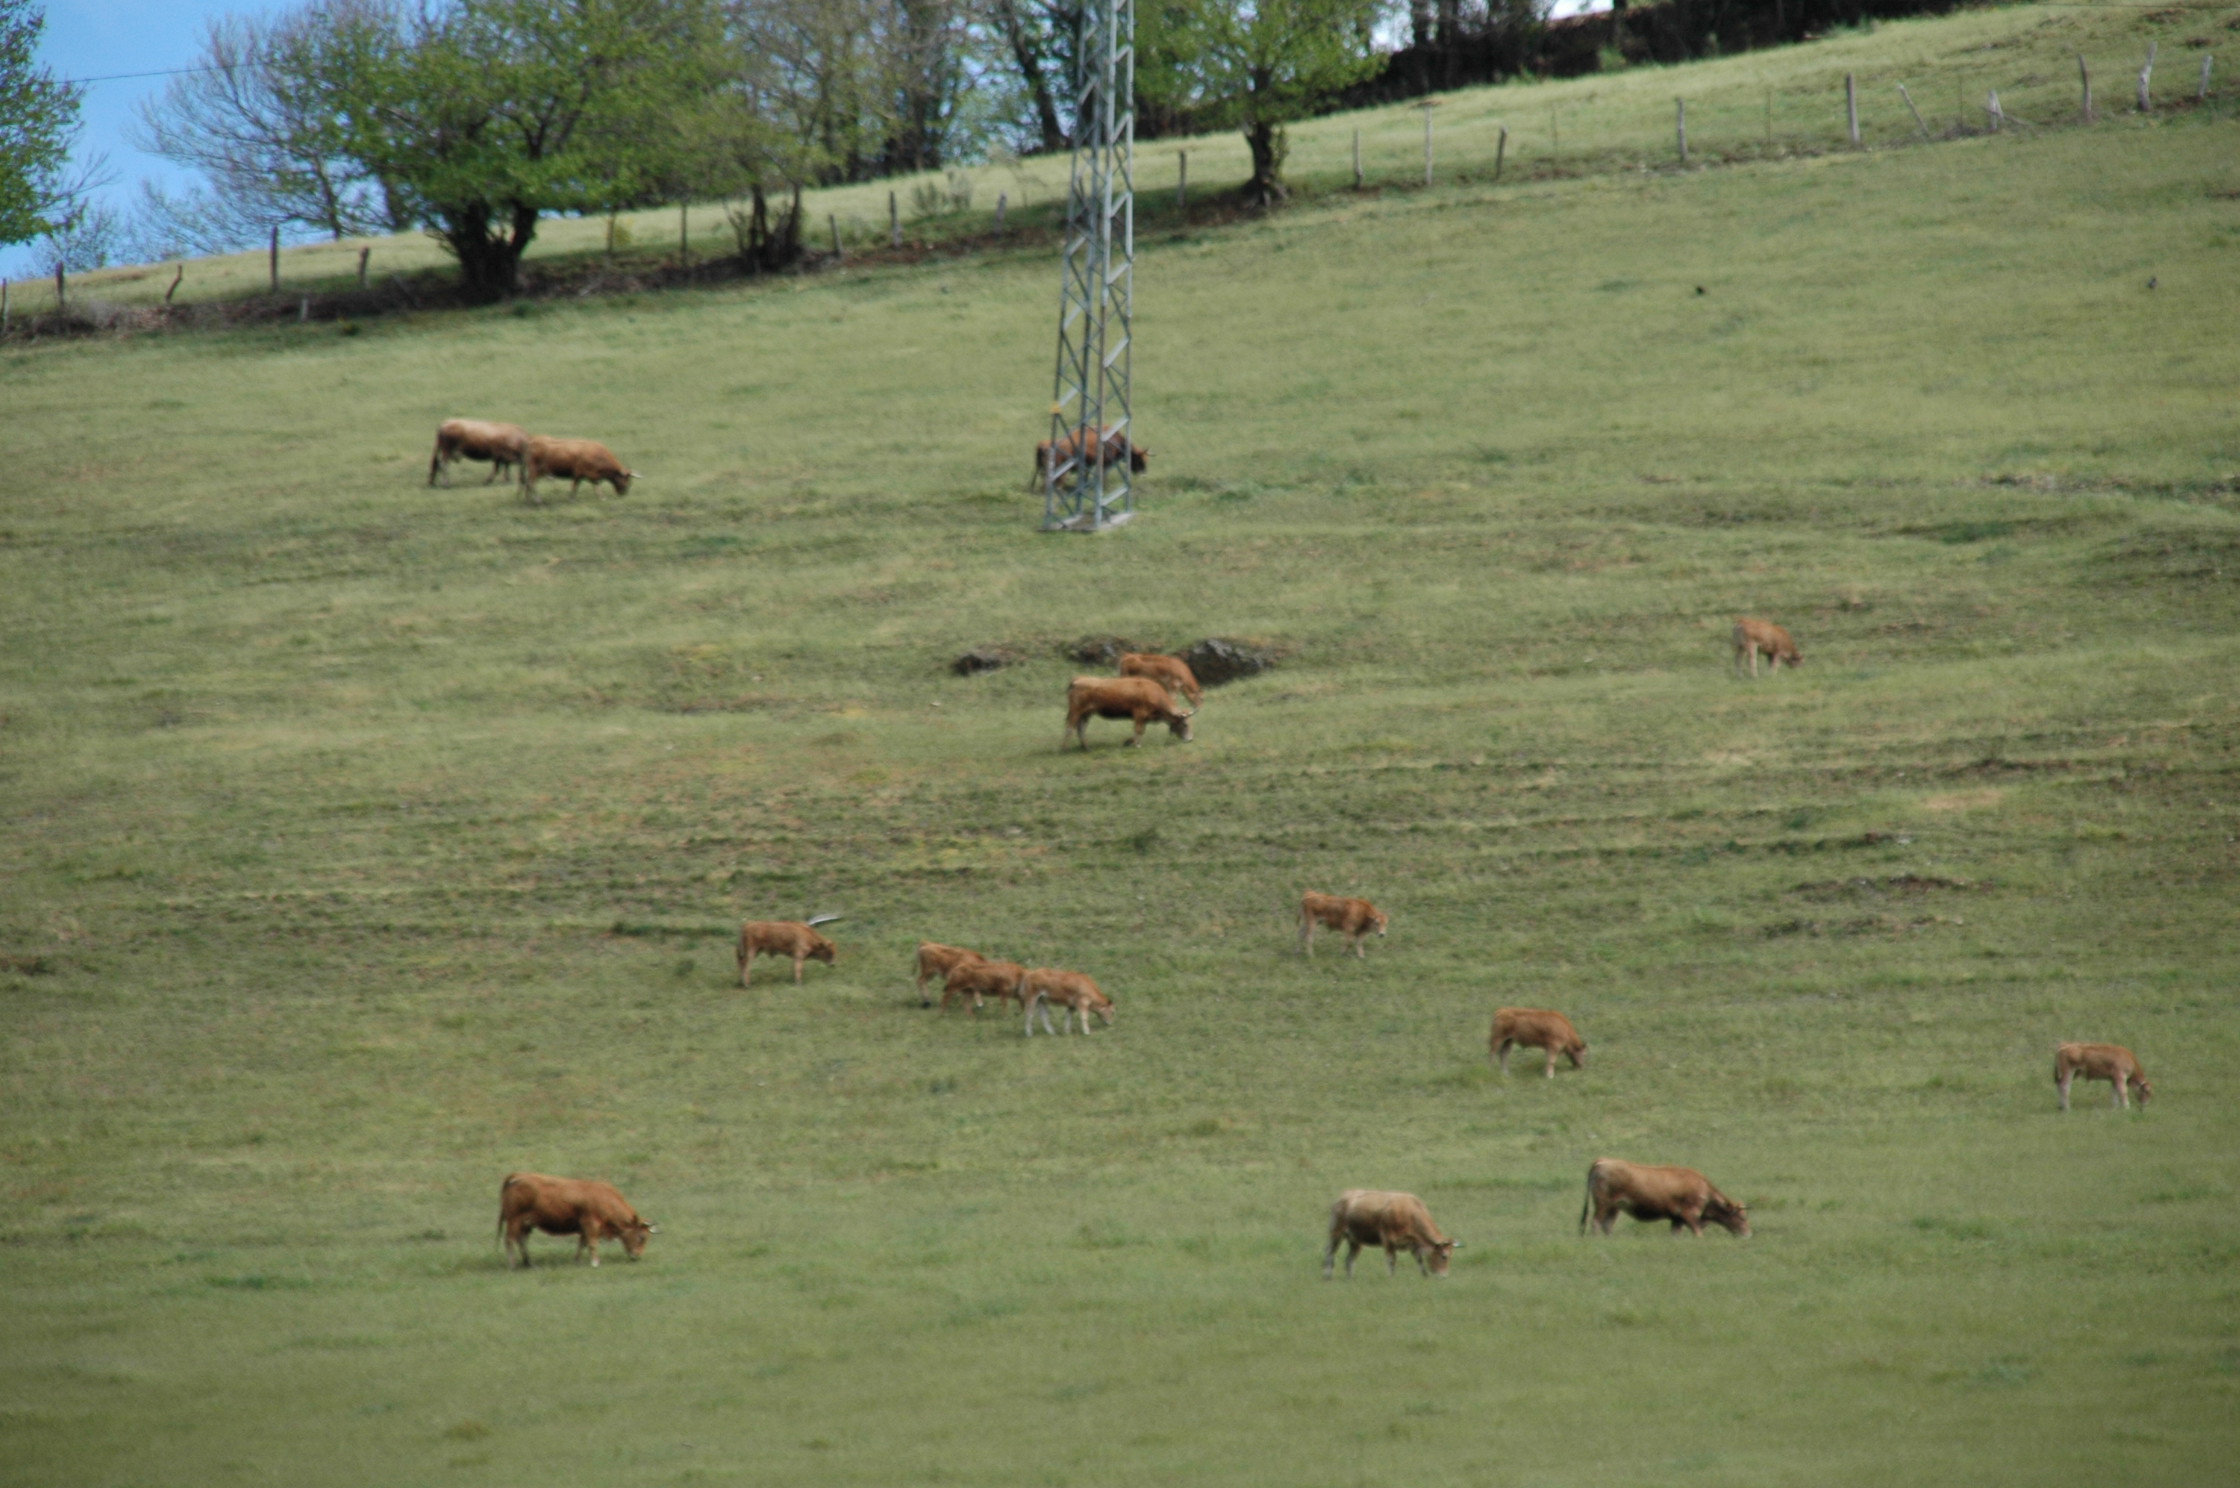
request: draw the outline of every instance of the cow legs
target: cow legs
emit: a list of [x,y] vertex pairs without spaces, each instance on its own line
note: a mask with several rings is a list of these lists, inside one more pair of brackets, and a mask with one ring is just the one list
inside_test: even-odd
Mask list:
[[751,986],[751,963],[756,953],[751,949],[743,949],[739,955],[740,978],[739,984],[743,989]]
[[1549,1044],[1546,1050],[1546,1062],[1545,1077],[1552,1080],[1556,1067],[1557,1054],[1554,1044]]
[[1347,1243],[1349,1247],[1345,1265],[1345,1277],[1350,1281],[1353,1275],[1355,1261],[1362,1247],[1359,1241],[1352,1239],[1349,1234]]
[[2070,1090],[2074,1072],[2065,1070],[2058,1073],[2056,1078],[2059,1095],[2059,1109],[2065,1113],[2069,1108],[2070,1100]]
[[1314,921],[1311,915],[1302,914],[1300,925],[1300,937],[1302,953],[1310,957],[1314,927]]
[[2127,1078],[2119,1072],[2113,1081],[2111,1106],[2121,1109],[2128,1109]]
[[1396,1264],[1397,1252],[1395,1247],[1388,1242],[1385,1247],[1387,1253],[1389,1277],[1396,1277]]
[[805,956],[798,953],[793,957],[793,978],[797,986],[802,984]]
[[1497,1044],[1493,1052],[1493,1056],[1503,1078],[1507,1077],[1507,1062],[1510,1050],[1512,1046],[1512,1041],[1504,1039]]
[[1143,736],[1147,720],[1139,715],[1135,721],[1134,733],[1125,743],[1125,747],[1133,747],[1139,744]]
[[1337,1249],[1341,1241],[1341,1233],[1334,1232],[1330,1237],[1326,1249],[1322,1273],[1324,1280],[1332,1279]]
[[1365,959],[1365,946],[1362,934],[1356,933],[1351,938],[1351,948],[1354,955],[1358,958]]

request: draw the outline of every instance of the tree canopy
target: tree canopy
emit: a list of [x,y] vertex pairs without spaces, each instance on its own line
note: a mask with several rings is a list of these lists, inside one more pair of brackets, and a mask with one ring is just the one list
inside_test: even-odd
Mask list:
[[35,49],[44,25],[44,11],[30,0],[0,0],[0,245],[23,242],[52,230],[75,195],[65,173],[82,91],[35,64]]

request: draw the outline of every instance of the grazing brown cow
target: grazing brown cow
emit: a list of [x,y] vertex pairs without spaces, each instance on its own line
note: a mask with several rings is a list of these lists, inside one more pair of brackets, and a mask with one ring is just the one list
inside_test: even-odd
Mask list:
[[969,999],[970,1010],[977,1016],[985,998],[994,997],[1001,1003],[1015,999],[1025,1006],[1025,997],[1021,984],[1028,970],[1018,962],[983,959],[958,965],[948,975],[941,1004],[942,1010],[946,1010],[953,998],[963,996]]
[[1119,659],[1119,675],[1126,677],[1143,677],[1158,681],[1171,692],[1186,696],[1194,708],[1202,704],[1203,690],[1188,664],[1180,658],[1168,655],[1149,653],[1123,653]]
[[791,957],[796,985],[802,983],[804,962],[812,958],[833,966],[836,960],[836,946],[805,922],[744,922],[736,951],[742,989],[750,985],[751,962],[756,954]]
[[1019,986],[1026,1010],[1026,1035],[1032,1036],[1036,1011],[1040,1009],[1045,1033],[1056,1035],[1050,1024],[1049,1005],[1054,1002],[1061,1007],[1061,1028],[1070,1033],[1073,1019],[1078,1016],[1082,1036],[1090,1034],[1090,1013],[1095,1012],[1109,1028],[1114,1022],[1114,1004],[1087,975],[1049,968],[1037,968],[1027,972]]
[[1604,1157],[1591,1165],[1580,1223],[1582,1235],[1586,1234],[1591,1213],[1593,1225],[1607,1236],[1620,1210],[1643,1222],[1668,1220],[1674,1232],[1684,1227],[1701,1237],[1706,1219],[1743,1238],[1751,1235],[1746,1206],[1729,1201],[1699,1172],[1688,1167],[1642,1165]]
[[517,1252],[523,1269],[531,1265],[525,1239],[532,1228],[553,1235],[576,1234],[579,1238],[578,1259],[588,1253],[592,1267],[599,1266],[598,1245],[603,1237],[619,1238],[628,1260],[639,1260],[649,1236],[658,1233],[658,1227],[643,1220],[615,1188],[604,1182],[521,1172],[508,1175],[501,1186],[500,1236],[508,1260]]
[[1365,899],[1334,896],[1309,891],[1303,896],[1299,918],[1302,952],[1310,956],[1313,935],[1317,924],[1341,931],[1347,936],[1349,948],[1359,957],[1365,957],[1362,939],[1372,929],[1380,938],[1388,932],[1389,916]]
[[[1062,478],[1065,466],[1074,460],[1082,444],[1082,430],[1076,429],[1060,437],[1055,443],[1048,440],[1038,442],[1035,453],[1035,464],[1027,490],[1042,490],[1049,482],[1054,465]],[[1118,464],[1124,456],[1132,473],[1145,472],[1149,452],[1132,444],[1120,431],[1101,425],[1096,436],[1097,449],[1091,458],[1099,465]]]
[[1129,748],[1139,743],[1149,722],[1163,722],[1180,742],[1192,741],[1191,711],[1180,710],[1167,690],[1156,681],[1138,677],[1109,678],[1077,677],[1068,685],[1066,735],[1078,738],[1082,749],[1086,750],[1085,724],[1093,717],[1134,720],[1135,732],[1123,745]]
[[1350,1281],[1356,1257],[1363,1248],[1381,1246],[1388,1256],[1388,1275],[1396,1274],[1397,1253],[1404,1248],[1414,1255],[1424,1276],[1447,1276],[1452,1252],[1462,1243],[1442,1236],[1422,1201],[1413,1194],[1389,1191],[1347,1190],[1332,1205],[1323,1276],[1331,1279],[1338,1245],[1348,1244],[1344,1273]]
[[921,1006],[932,1006],[932,1001],[926,992],[927,981],[934,979],[945,980],[957,966],[984,959],[978,951],[932,942],[920,942],[916,952],[916,986]]
[[2057,1048],[2054,1079],[2059,1091],[2060,1110],[2068,1111],[2071,1082],[2081,1073],[2086,1080],[2108,1080],[2113,1086],[2111,1104],[2127,1110],[2130,1106],[2129,1093],[2135,1091],[2142,1111],[2151,1097],[2152,1088],[2136,1056],[2127,1047],[2110,1044],[2063,1043]]
[[1505,1077],[1510,1049],[1517,1046],[1542,1048],[1546,1055],[1546,1078],[1553,1078],[1558,1054],[1567,1057],[1574,1069],[1582,1069],[1587,1045],[1564,1014],[1549,1010],[1502,1008],[1494,1014],[1488,1049]]
[[626,495],[637,473],[627,469],[605,445],[592,440],[532,436],[528,441],[521,466],[521,487],[525,500],[536,505],[535,488],[537,480],[546,475],[571,479],[571,494],[577,493],[586,480],[596,488],[602,481],[612,486],[617,497]]
[[448,484],[448,464],[462,458],[491,464],[492,470],[484,484],[492,484],[507,468],[520,466],[530,436],[518,426],[510,423],[463,419],[447,419],[438,426],[427,482],[433,487],[440,471]]
[[1801,666],[1801,654],[1789,632],[1777,625],[1760,619],[1742,618],[1735,622],[1732,635],[1736,671],[1740,675],[1747,655],[1750,677],[1758,676],[1757,663],[1761,652],[1769,658],[1771,672],[1777,674],[1784,661],[1793,668]]

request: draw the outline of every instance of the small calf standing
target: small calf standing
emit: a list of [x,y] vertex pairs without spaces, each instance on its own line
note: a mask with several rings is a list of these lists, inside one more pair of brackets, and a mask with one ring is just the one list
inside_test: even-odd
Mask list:
[[509,1174],[502,1183],[499,1230],[508,1260],[517,1253],[522,1269],[531,1265],[525,1239],[531,1228],[555,1235],[576,1234],[579,1238],[578,1259],[588,1254],[592,1267],[599,1265],[598,1244],[603,1237],[619,1238],[628,1260],[639,1260],[649,1236],[658,1233],[658,1227],[644,1221],[614,1187],[601,1181],[561,1178],[526,1172]]
[[836,963],[836,946],[804,922],[745,922],[742,928],[736,951],[742,989],[750,985],[751,961],[758,954],[790,957],[793,964],[793,979],[798,986],[802,981],[804,962],[813,958],[831,966]]
[[1414,1255],[1424,1276],[1447,1276],[1452,1252],[1462,1243],[1442,1236],[1419,1197],[1402,1192],[1347,1190],[1333,1203],[1323,1273],[1325,1280],[1332,1277],[1336,1252],[1342,1242],[1348,1246],[1344,1272],[1350,1281],[1358,1253],[1365,1247],[1382,1246],[1388,1256],[1388,1275],[1396,1274],[1396,1254],[1404,1248]]
[[1313,933],[1318,924],[1343,932],[1347,937],[1349,947],[1357,957],[1365,958],[1362,938],[1371,930],[1380,937],[1387,934],[1390,917],[1365,899],[1340,897],[1309,891],[1303,895],[1299,918],[1302,953],[1310,956]]
[[1504,1007],[1494,1014],[1488,1049],[1505,1078],[1510,1049],[1517,1046],[1542,1048],[1546,1055],[1546,1077],[1552,1079],[1558,1054],[1567,1057],[1574,1069],[1583,1069],[1583,1058],[1587,1045],[1566,1017],[1555,1011]]
[[1192,742],[1192,711],[1179,709],[1165,687],[1153,680],[1137,677],[1110,678],[1077,677],[1068,685],[1065,735],[1061,737],[1061,751],[1069,738],[1076,739],[1086,752],[1086,723],[1092,718],[1132,719],[1136,728],[1123,747],[1139,744],[1148,723],[1163,722],[1178,741]]
[[2060,1110],[2068,1111],[2071,1082],[2081,1073],[2086,1080],[2108,1080],[2113,1088],[2111,1104],[2129,1110],[2129,1094],[2135,1091],[2142,1111],[2151,1097],[2152,1088],[2136,1056],[2126,1047],[2112,1044],[2063,1043],[2057,1048],[2053,1079],[2058,1087]]
[[[1055,441],[1044,440],[1037,443],[1034,469],[1027,490],[1041,490],[1050,482],[1054,469],[1061,480],[1069,473],[1066,467],[1075,462],[1077,452],[1084,447],[1083,430],[1075,428]],[[1140,473],[1146,471],[1149,452],[1132,444],[1122,433],[1109,427],[1099,427],[1095,440],[1097,448],[1089,460],[1080,461],[1071,474],[1078,481],[1080,470],[1092,462],[1100,466],[1118,464],[1125,458],[1131,472]]]
[[971,1012],[977,1017],[985,998],[994,997],[1000,1004],[1015,999],[1024,1007],[1026,998],[1021,985],[1028,972],[1024,966],[1014,961],[979,959],[957,965],[946,977],[941,1007],[945,1012],[952,1000],[960,996],[968,998]]
[[920,942],[916,952],[916,985],[921,1007],[933,1005],[926,991],[927,981],[935,979],[945,980],[958,966],[985,959],[978,951],[932,942]]
[[1089,1014],[1096,1013],[1109,1029],[1114,1023],[1113,1003],[1087,975],[1048,968],[1037,968],[1026,973],[1019,986],[1026,1013],[1025,1030],[1028,1037],[1033,1034],[1035,1013],[1040,1009],[1045,1034],[1057,1035],[1050,1025],[1049,1005],[1054,1002],[1061,1008],[1061,1027],[1070,1034],[1074,1018],[1078,1017],[1081,1034],[1086,1037],[1090,1032]]
[[1770,659],[1769,671],[1777,674],[1784,661],[1793,668],[1801,666],[1801,655],[1789,631],[1768,621],[1742,617],[1735,622],[1732,632],[1735,666],[1740,676],[1747,656],[1749,675],[1754,678],[1758,675],[1758,657],[1762,652]]
[[602,481],[611,485],[617,497],[625,495],[638,473],[624,468],[618,458],[604,445],[588,439],[568,439],[533,436],[527,442],[521,468],[521,486],[525,500],[536,505],[535,488],[537,480],[546,475],[571,479],[571,494],[577,493],[586,480],[596,488]]
[[492,484],[506,469],[520,465],[530,436],[518,426],[510,423],[465,419],[447,419],[438,426],[427,482],[431,487],[442,472],[448,485],[448,464],[462,458],[491,464],[492,470],[484,485]]
[[1580,1223],[1581,1235],[1586,1234],[1590,1223],[1604,1235],[1610,1234],[1616,1215],[1621,1211],[1644,1223],[1667,1219],[1675,1232],[1684,1227],[1700,1238],[1706,1219],[1743,1238],[1751,1235],[1746,1206],[1728,1200],[1698,1171],[1687,1167],[1642,1165],[1604,1157],[1591,1165]]
[[1119,674],[1123,677],[1143,677],[1159,682],[1170,691],[1186,696],[1194,708],[1202,704],[1203,690],[1188,664],[1179,657],[1152,653],[1125,653],[1119,659]]

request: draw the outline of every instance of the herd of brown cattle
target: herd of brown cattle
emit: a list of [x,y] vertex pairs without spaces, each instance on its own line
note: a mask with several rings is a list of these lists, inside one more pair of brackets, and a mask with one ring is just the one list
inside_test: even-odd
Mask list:
[[536,482],[546,476],[572,479],[571,495],[585,482],[610,484],[617,496],[626,495],[637,473],[624,467],[607,447],[593,440],[531,435],[518,425],[502,422],[453,418],[439,424],[427,482],[432,487],[441,473],[448,485],[448,466],[460,458],[492,465],[484,485],[492,484],[507,468],[516,469],[524,500],[537,505]]

